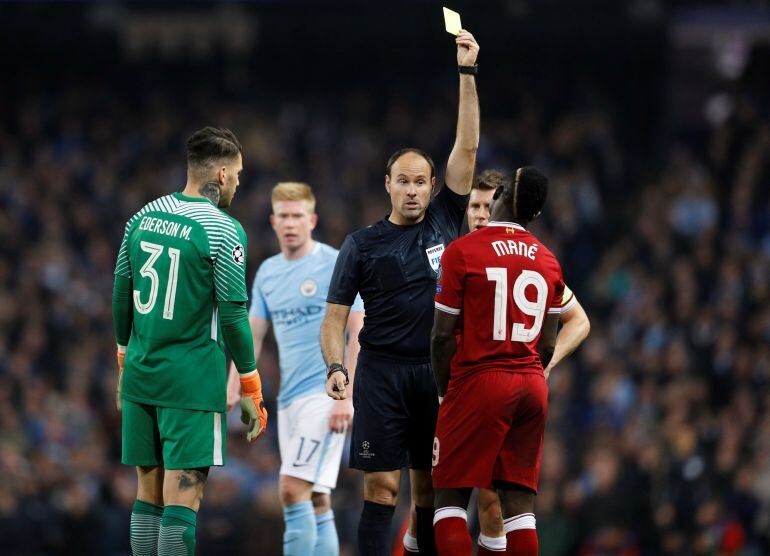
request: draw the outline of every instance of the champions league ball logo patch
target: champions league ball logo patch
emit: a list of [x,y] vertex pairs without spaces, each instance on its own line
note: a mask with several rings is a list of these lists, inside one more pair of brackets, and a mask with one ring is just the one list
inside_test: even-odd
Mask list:
[[302,295],[306,297],[310,297],[314,296],[317,292],[318,287],[316,282],[311,279],[306,279],[300,286],[300,291]]
[[235,263],[239,264],[239,265],[243,263],[245,256],[244,250],[243,246],[239,244],[234,247],[232,251],[232,257]]
[[363,441],[361,445],[361,451],[357,454],[364,459],[370,459],[376,455],[370,451],[371,446],[369,441]]

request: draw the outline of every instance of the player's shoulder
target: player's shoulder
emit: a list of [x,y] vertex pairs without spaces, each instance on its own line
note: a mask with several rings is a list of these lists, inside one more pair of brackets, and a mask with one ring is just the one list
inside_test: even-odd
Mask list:
[[285,265],[285,259],[282,253],[280,252],[263,260],[259,266],[257,272],[257,276],[263,276],[270,273],[274,272],[279,269]]
[[531,238],[533,244],[537,245],[538,254],[538,258],[542,263],[558,272],[561,272],[561,266],[555,254],[549,249],[547,245],[531,232],[527,231]]
[[245,236],[245,231],[242,225],[238,220],[228,213],[219,208],[212,205],[208,205],[217,212],[216,213],[220,215],[222,226],[233,229],[241,236]]
[[336,259],[339,253],[339,250],[325,243],[316,240],[312,240],[314,241],[314,246],[312,254],[314,256],[324,260],[329,259]]
[[132,215],[128,222],[130,224],[139,218],[139,217],[152,212],[173,212],[179,202],[170,193],[169,195],[165,195],[148,202]]
[[538,246],[538,251],[541,255],[545,255],[549,258],[556,260],[556,258],[552,251],[548,248],[546,244],[538,238],[535,234],[528,230],[524,231],[529,235],[531,242]]
[[242,225],[239,220],[238,220],[230,214],[226,212],[221,209],[217,209],[221,214],[225,216],[228,221],[237,229],[242,232],[244,229]]

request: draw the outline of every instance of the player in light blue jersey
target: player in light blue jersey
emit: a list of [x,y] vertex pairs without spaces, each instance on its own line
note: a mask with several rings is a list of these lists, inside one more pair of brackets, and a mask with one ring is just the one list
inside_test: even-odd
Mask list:
[[[335,487],[346,433],[352,422],[353,410],[351,398],[335,401],[326,395],[326,367],[320,350],[320,329],[326,310],[326,298],[338,251],[312,239],[311,234],[316,225],[315,198],[309,186],[298,183],[279,183],[273,190],[271,224],[279,240],[282,252],[262,262],[253,284],[250,316],[256,360],[258,361],[265,335],[271,322],[279,350],[281,385],[278,400],[278,428],[281,459],[280,496],[285,511],[284,556],[336,556],[339,552],[339,544],[331,508],[331,490]],[[348,333],[346,361],[351,387],[359,349],[358,335],[363,323],[363,303],[359,297],[352,307],[347,326]],[[228,403],[234,403],[238,395],[239,384],[231,369]]]

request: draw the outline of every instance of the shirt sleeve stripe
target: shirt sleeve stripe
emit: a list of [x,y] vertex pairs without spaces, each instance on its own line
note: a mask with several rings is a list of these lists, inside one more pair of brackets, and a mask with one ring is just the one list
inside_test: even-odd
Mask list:
[[567,312],[573,308],[577,300],[573,294],[571,298],[564,306],[558,307],[553,307],[548,310],[548,314],[562,314]]
[[573,294],[569,301],[564,305],[563,305],[561,309],[561,313],[565,313],[570,310],[575,306],[577,301],[576,296]]
[[456,315],[460,315],[461,313],[461,309],[453,308],[440,303],[436,301],[435,304],[436,309],[438,309],[449,314]]

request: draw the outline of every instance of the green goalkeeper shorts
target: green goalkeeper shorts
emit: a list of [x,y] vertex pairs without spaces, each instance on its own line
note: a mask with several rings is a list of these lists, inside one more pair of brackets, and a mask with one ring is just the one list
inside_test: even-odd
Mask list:
[[226,417],[224,413],[171,408],[138,403],[123,399],[122,404],[122,464],[134,466],[154,466],[161,465],[166,469],[187,469],[212,466],[221,466],[225,464],[226,433]]

